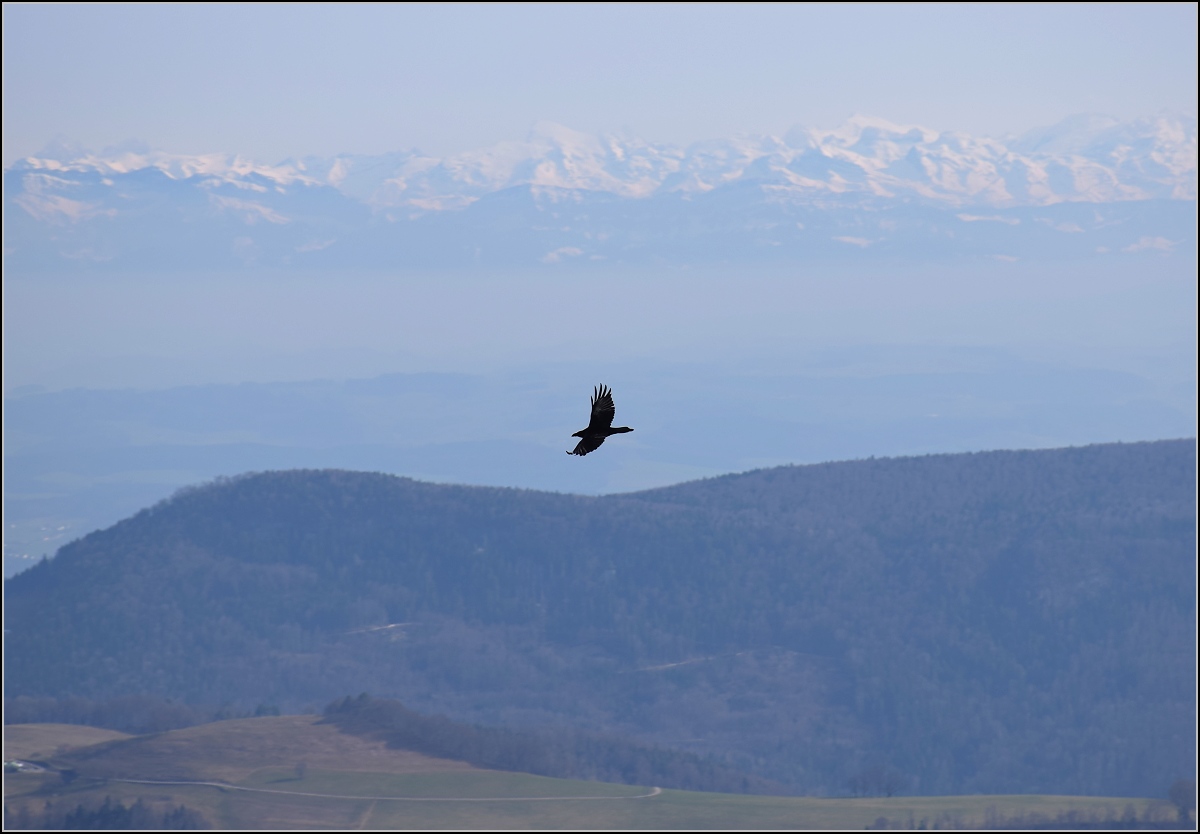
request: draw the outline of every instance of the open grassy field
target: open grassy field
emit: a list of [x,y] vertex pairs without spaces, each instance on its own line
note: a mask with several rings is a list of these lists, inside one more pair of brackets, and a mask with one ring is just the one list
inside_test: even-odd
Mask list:
[[320,723],[319,715],[251,718],[220,721],[159,734],[123,738],[72,752],[69,756],[70,765],[83,776],[93,775],[113,778],[239,782],[262,768],[302,766],[330,770],[364,771],[399,774],[417,772],[424,773],[473,769],[467,764],[389,748],[382,742],[341,733],[334,725]]
[[3,759],[43,760],[68,749],[86,747],[105,742],[129,738],[127,734],[116,731],[78,725],[56,724],[34,724],[30,725],[5,725],[3,737]]
[[[678,791],[560,779],[477,769],[468,765],[385,748],[381,743],[341,734],[312,715],[226,721],[152,736],[110,738],[51,757],[52,764],[79,772],[69,785],[56,773],[6,775],[6,816],[24,804],[39,809],[48,800],[68,807],[98,805],[108,796],[129,806],[138,799],[158,809],[183,805],[201,812],[215,828],[277,829],[324,828],[415,829],[865,829],[883,818],[894,827],[979,827],[988,817],[1039,814],[1051,819],[1070,810],[1092,817],[1120,817],[1129,806],[1140,817],[1174,818],[1174,810],[1166,801],[1096,797],[1008,796],[906,797],[855,799],[752,796]],[[39,745],[58,750],[62,739],[86,738],[81,728],[43,725],[17,728],[16,738],[40,737]],[[166,780],[220,784],[161,784]]]

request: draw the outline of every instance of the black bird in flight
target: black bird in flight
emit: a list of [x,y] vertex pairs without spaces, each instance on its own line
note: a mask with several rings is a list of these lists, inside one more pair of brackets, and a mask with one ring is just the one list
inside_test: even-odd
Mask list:
[[630,432],[634,429],[627,427],[611,427],[615,414],[615,408],[610,389],[603,385],[595,388],[591,403],[591,415],[588,427],[573,434],[572,436],[582,438],[575,449],[566,453],[583,456],[599,448],[606,438],[614,434]]

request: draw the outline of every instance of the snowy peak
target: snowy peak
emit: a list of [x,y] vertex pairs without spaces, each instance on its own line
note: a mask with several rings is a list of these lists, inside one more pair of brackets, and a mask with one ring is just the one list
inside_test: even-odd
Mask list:
[[267,165],[248,160],[238,155],[218,154],[184,155],[155,151],[129,151],[93,155],[90,151],[69,159],[46,157],[28,157],[15,163],[10,170],[38,171],[63,173],[78,172],[92,172],[104,175],[119,175],[154,169],[175,180],[187,179],[196,177],[234,182],[257,176],[283,185],[295,182],[317,183],[315,179],[305,176],[303,171],[293,164]]
[[832,130],[818,132],[822,146],[842,148],[864,156],[901,155],[909,148],[915,145],[934,143],[938,137],[938,132],[918,126],[901,126],[884,119],[856,114],[840,127]]
[[212,185],[254,183],[271,187],[328,186],[374,210],[438,211],[464,208],[485,195],[518,186],[604,192],[623,198],[647,198],[659,193],[702,193],[740,181],[771,184],[799,199],[849,193],[910,198],[959,206],[1047,205],[1067,201],[1102,202],[1158,198],[1196,199],[1196,120],[1167,115],[1123,123],[1110,117],[1084,114],[1005,142],[858,115],[832,130],[795,126],[783,136],[743,136],[695,143],[685,148],[649,143],[628,136],[587,134],[552,122],[539,122],[524,138],[440,159],[413,151],[372,156],[352,155],[287,161],[269,166],[229,154],[179,155],[129,146],[94,155],[59,141],[43,155],[18,162],[11,170],[67,176],[88,171],[108,177],[154,169],[174,180],[200,179]]
[[1098,114],[1079,114],[1069,117],[1054,125],[1031,129],[1008,144],[1017,153],[1028,154],[1068,155],[1082,153],[1099,136],[1105,132],[1120,126],[1120,121],[1112,117]]
[[44,151],[5,170],[6,267],[30,270],[96,266],[197,269],[295,265],[390,268],[400,265],[554,264],[595,262],[682,263],[767,258],[842,258],[852,251],[867,256],[947,257],[947,253],[1008,260],[1030,257],[1157,257],[1191,250],[1196,194],[1196,120],[1166,115],[1130,122],[1086,115],[1006,141],[858,116],[833,129],[794,127],[783,136],[742,135],[675,146],[618,134],[592,135],[550,122],[538,123],[525,137],[442,158],[413,150],[374,155],[348,154],[261,163],[236,154],[174,154],[131,143],[93,153],[60,140]]

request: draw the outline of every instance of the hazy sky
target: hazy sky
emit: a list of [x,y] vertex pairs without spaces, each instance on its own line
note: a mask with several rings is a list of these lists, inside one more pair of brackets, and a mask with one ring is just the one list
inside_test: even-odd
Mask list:
[[739,133],[783,133],[790,125],[833,126],[855,113],[993,136],[1016,133],[1084,111],[1130,118],[1170,110],[1195,114],[1197,19],[1195,4],[849,5],[473,5],[101,4],[23,5],[3,5],[3,163],[7,165],[61,135],[95,149],[134,138],[177,152],[238,152],[266,162],[304,154],[374,153],[415,147],[439,155],[522,137],[534,122],[545,119],[592,132],[626,130],[649,140],[681,143]]
[[[73,533],[111,522],[183,484],[265,465],[380,468],[430,479],[586,491],[626,490],[781,462],[1182,436],[1195,421],[1196,261],[1171,239],[1170,251],[1076,262],[932,262],[899,269],[885,261],[645,270],[531,268],[513,272],[277,273],[4,274],[4,387],[163,388],[191,384],[366,378],[382,374],[458,371],[543,392],[520,408],[562,407],[563,423],[535,429],[545,459],[528,455],[532,429],[522,423],[507,436],[517,451],[477,453],[471,415],[491,416],[492,403],[442,422],[419,412],[435,434],[410,434],[385,407],[367,403],[363,425],[383,426],[407,448],[450,441],[443,458],[389,458],[257,457],[238,449],[248,435],[229,429],[218,398],[187,414],[178,431],[126,397],[127,412],[72,412],[94,437],[134,436],[135,452],[100,446],[79,454],[69,422],[47,422],[50,456],[22,464],[28,493],[57,500],[25,519],[38,546],[45,517],[73,518]],[[927,5],[3,4],[3,165],[63,138],[97,151],[133,139],[177,153],[236,153],[268,164],[296,156],[410,150],[446,155],[523,137],[538,121],[680,145],[743,133],[784,134],[791,126],[834,127],[856,113],[937,129],[1003,137],[1088,112],[1130,119],[1166,111],[1196,115],[1197,12],[1194,4]],[[611,384],[636,435],[583,468],[562,452],[593,384]],[[186,470],[144,444],[226,443],[218,468]],[[368,440],[303,413],[314,450],[368,448]],[[6,434],[6,450],[39,434]],[[288,449],[283,432],[261,448]],[[734,436],[760,444],[731,451]],[[711,419],[710,398],[726,408]]]

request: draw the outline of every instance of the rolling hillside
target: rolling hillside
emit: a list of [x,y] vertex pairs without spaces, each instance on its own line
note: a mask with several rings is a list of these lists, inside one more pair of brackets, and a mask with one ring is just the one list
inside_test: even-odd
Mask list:
[[[155,815],[177,826],[275,830],[287,828],[452,829],[560,829],[631,830],[660,829],[855,829],[917,825],[958,828],[1059,821],[1073,827],[1100,820],[1138,819],[1146,827],[1168,827],[1176,812],[1166,801],[1102,797],[1004,796],[822,799],[701,793],[548,778],[472,768],[462,763],[430,758],[340,733],[314,716],[290,716],[217,722],[184,730],[99,743],[59,754],[51,766],[72,771],[69,783],[53,771],[6,777],[5,829],[30,828],[90,811],[95,822],[106,810],[133,809],[147,820]],[[41,725],[6,727],[6,734],[35,734],[63,745],[74,743],[87,728]]]
[[802,791],[844,794],[868,774],[886,772],[908,793],[1076,793],[1160,796],[1174,780],[1195,775],[1195,443],[1189,440],[1027,452],[1002,452],[785,467],[607,498],[427,484],[377,474],[336,471],[263,472],[196,488],[61,549],[57,556],[6,583],[6,696],[105,698],[142,692],[198,703],[271,703],[297,709],[360,691],[399,698],[413,709],[493,725],[610,733],[700,754]]

